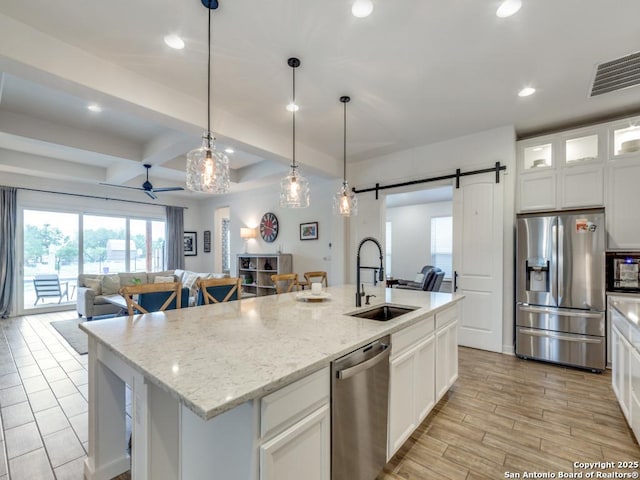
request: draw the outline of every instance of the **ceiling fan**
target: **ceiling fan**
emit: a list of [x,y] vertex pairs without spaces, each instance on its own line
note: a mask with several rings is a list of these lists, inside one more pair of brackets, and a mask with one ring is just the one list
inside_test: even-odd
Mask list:
[[182,187],[172,187],[154,188],[149,179],[149,170],[152,165],[148,164],[143,165],[146,169],[146,180],[141,187],[132,187],[124,185],[120,185],[104,183],[101,183],[101,185],[105,185],[123,188],[133,189],[137,190],[141,190],[145,192],[149,197],[155,200],[158,197],[154,194],[158,192],[176,191],[180,191],[185,189]]

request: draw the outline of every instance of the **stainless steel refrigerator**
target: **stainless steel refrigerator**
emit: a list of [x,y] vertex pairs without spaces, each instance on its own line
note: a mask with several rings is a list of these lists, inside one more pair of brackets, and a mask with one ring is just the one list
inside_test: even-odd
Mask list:
[[515,339],[517,356],[602,371],[606,365],[605,280],[605,218],[603,209],[591,209],[539,214],[522,214],[517,217],[516,302]]

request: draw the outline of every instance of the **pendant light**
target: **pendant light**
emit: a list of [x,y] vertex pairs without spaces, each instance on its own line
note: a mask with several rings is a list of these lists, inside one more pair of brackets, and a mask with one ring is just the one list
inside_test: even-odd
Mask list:
[[342,96],[340,99],[344,106],[344,119],[343,142],[343,184],[334,195],[333,204],[333,210],[334,214],[346,217],[355,216],[358,212],[358,200],[356,194],[349,188],[346,176],[346,108],[347,104],[350,100],[350,96]]
[[309,185],[307,180],[298,173],[295,156],[295,113],[297,109],[295,102],[295,69],[300,66],[300,59],[292,57],[288,59],[288,65],[292,67],[293,77],[293,94],[291,111],[293,115],[293,141],[292,162],[291,169],[288,175],[281,180],[280,203],[280,207],[291,208],[305,208],[309,206]]
[[190,191],[220,194],[228,193],[230,187],[229,168],[229,159],[223,152],[216,151],[215,142],[211,130],[211,14],[211,10],[218,7],[218,0],[201,0],[202,4],[208,9],[208,63],[207,86],[207,129],[203,134],[201,146],[191,151],[187,155],[186,173],[187,187]]

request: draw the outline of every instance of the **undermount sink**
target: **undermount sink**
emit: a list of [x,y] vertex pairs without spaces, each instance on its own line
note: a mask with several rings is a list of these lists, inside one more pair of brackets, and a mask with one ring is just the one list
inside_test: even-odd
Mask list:
[[347,315],[351,316],[380,321],[387,321],[416,310],[419,307],[405,306],[399,306],[386,304],[382,304],[363,311],[355,312]]

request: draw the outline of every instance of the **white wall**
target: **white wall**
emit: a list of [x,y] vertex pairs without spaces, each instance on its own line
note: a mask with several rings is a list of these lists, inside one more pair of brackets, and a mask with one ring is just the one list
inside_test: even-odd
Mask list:
[[392,222],[392,264],[391,271],[385,273],[396,278],[413,280],[416,274],[420,272],[423,265],[433,265],[431,257],[431,219],[434,217],[451,216],[453,208],[452,201],[386,208],[386,221]]
[[[513,294],[514,244],[514,209],[516,166],[515,159],[515,132],[513,126],[505,126],[442,142],[415,148],[357,163],[351,169],[356,189],[372,187],[377,183],[384,185],[455,173],[456,168],[468,170],[492,167],[498,161],[507,166],[506,175],[501,175],[501,179],[505,184],[504,206],[503,291],[503,353],[513,353],[513,324],[514,298]],[[386,216],[384,197],[386,193],[397,193],[404,190],[393,190],[380,191],[380,199],[376,201],[374,192],[359,194],[360,214],[351,222],[350,239],[347,251],[355,251],[360,240],[368,234],[384,241],[384,224]],[[350,283],[355,280],[355,256],[351,256],[348,270]],[[371,259],[376,254],[373,248],[366,251],[363,247],[362,264],[366,261],[377,261]],[[424,188],[424,185],[417,185],[412,190]]]
[[[245,252],[245,241],[240,238],[240,227],[258,227],[261,217],[267,212],[273,212],[279,220],[279,235],[273,243],[266,243],[258,234],[258,238],[249,240],[248,249],[249,253],[276,253],[279,244],[283,253],[293,253],[293,269],[301,278],[305,271],[323,270],[328,272],[330,285],[344,283],[344,259],[343,252],[345,224],[343,219],[332,214],[332,195],[341,182],[324,180],[310,180],[310,207],[303,209],[284,209],[279,206],[279,184],[266,187],[256,190],[234,194],[223,197],[213,197],[203,202],[200,211],[200,229],[212,229],[212,237],[216,239],[214,213],[218,208],[228,206],[230,214],[231,242],[231,268],[232,276],[236,271],[236,254]],[[300,241],[299,236],[300,223],[318,222],[318,240]],[[211,268],[213,267],[213,258],[211,258]]]

